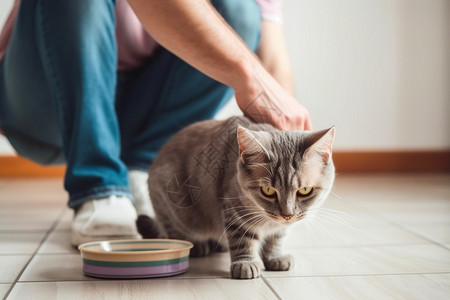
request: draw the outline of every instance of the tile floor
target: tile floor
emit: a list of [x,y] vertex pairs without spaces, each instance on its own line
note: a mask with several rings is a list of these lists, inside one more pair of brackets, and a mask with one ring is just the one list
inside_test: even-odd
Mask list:
[[10,299],[213,299],[444,299],[450,299],[450,175],[340,175],[321,215],[308,226],[301,224],[292,229],[286,242],[286,250],[296,258],[296,266],[288,272],[264,272],[263,277],[255,280],[231,280],[228,275],[229,259],[227,254],[218,254],[206,258],[192,259],[188,272],[180,276],[162,279],[126,280],[102,280],[85,277],[81,270],[81,257],[69,244],[71,213],[65,206],[66,195],[62,189],[60,180],[0,179],[0,297]]

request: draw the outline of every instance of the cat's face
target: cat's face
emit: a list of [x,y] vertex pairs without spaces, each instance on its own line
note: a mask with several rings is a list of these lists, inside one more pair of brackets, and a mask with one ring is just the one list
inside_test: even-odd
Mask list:
[[334,135],[334,128],[322,131],[313,132],[295,131],[289,132],[277,131],[273,132],[253,131],[239,127],[238,132],[238,138],[240,150],[240,156],[238,180],[246,197],[252,200],[254,204],[263,210],[267,218],[286,225],[291,224],[308,216],[314,215],[325,199],[330,191],[334,180],[334,167],[331,158],[331,152]]

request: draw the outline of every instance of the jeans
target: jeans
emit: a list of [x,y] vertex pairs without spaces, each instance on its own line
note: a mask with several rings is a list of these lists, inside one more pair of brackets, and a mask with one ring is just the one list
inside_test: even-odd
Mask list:
[[[206,76],[161,47],[141,68],[129,71],[117,71],[117,48],[115,34],[115,2],[111,0],[24,0],[21,4],[15,26],[4,58],[0,65],[0,127],[18,154],[42,164],[67,164],[64,185],[69,195],[69,206],[73,208],[91,199],[119,195],[131,197],[128,180],[128,170],[135,169],[147,171],[161,146],[180,129],[194,122],[211,118],[233,95],[232,89]],[[212,0],[212,4],[254,52],[258,48],[262,15],[254,0]]]

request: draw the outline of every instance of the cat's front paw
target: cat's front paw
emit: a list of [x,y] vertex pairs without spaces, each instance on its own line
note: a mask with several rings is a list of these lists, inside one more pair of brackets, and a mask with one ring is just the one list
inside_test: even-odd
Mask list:
[[232,278],[237,279],[247,279],[258,278],[261,274],[261,267],[259,262],[253,261],[236,261],[238,262],[233,262],[231,265],[231,274]]
[[282,256],[270,259],[264,262],[265,267],[267,271],[286,271],[290,269],[293,265],[294,264],[294,260],[292,256],[290,255],[284,255],[286,256]]

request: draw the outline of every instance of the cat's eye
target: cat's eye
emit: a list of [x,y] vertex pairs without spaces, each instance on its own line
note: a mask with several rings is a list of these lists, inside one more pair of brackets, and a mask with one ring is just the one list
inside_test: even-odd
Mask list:
[[268,186],[261,186],[261,191],[263,194],[264,195],[270,198],[275,198],[277,196],[276,191],[272,188]]
[[313,189],[312,187],[300,187],[302,188],[298,189],[297,193],[300,197],[304,197],[308,196],[312,193]]

